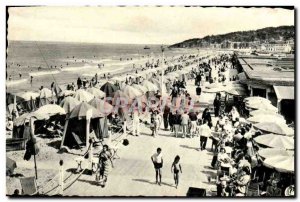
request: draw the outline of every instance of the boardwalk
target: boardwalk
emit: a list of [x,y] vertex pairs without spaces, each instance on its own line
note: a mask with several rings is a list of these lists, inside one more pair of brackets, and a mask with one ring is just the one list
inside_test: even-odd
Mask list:
[[[170,131],[160,130],[158,137],[154,138],[150,136],[151,132],[149,128],[141,125],[143,133],[138,137],[128,136],[130,144],[126,147],[120,145],[119,152],[120,159],[115,159],[115,167],[110,174],[105,189],[95,185],[95,175],[91,176],[87,175],[82,175],[77,182],[65,191],[64,195],[73,196],[71,195],[90,196],[178,196],[186,196],[189,187],[206,188],[209,196],[211,189],[216,189],[213,185],[208,183],[208,176],[214,171],[209,168],[212,157],[212,153],[207,151],[199,151],[199,137],[189,138],[175,138]],[[161,186],[155,184],[155,172],[150,157],[155,152],[157,147],[161,147],[164,161],[162,184]],[[180,183],[178,189],[175,188],[173,176],[171,172],[171,165],[176,155],[180,155],[183,173],[180,177]],[[208,104],[212,102],[213,95],[206,94],[201,96],[200,101]],[[195,94],[195,87],[189,82],[187,88],[192,95]],[[210,139],[207,144],[207,149],[210,150],[211,144]],[[204,109],[201,106],[201,111]]]

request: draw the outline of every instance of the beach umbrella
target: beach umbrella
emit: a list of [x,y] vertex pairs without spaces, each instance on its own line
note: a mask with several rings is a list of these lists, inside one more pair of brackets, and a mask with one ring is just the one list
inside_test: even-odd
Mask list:
[[146,87],[142,85],[137,84],[133,84],[132,86],[137,89],[143,94],[144,94],[148,91]]
[[260,114],[262,115],[258,115],[248,118],[247,120],[250,122],[254,123],[258,123],[265,122],[267,120],[272,120],[272,122],[281,123],[286,123],[286,121],[282,116],[270,115],[266,115]]
[[254,97],[248,97],[244,99],[244,102],[264,102],[271,103],[271,101],[265,98],[256,96],[252,96]]
[[117,92],[116,90],[113,100],[113,105],[115,106],[115,110],[114,113],[118,114],[122,120],[126,119],[128,115],[128,109],[132,101],[123,91],[118,90]]
[[279,135],[273,134],[267,134],[265,135],[261,135],[255,138],[254,139],[256,143],[267,146],[268,147],[286,149],[294,149],[294,139],[291,137]]
[[106,95],[104,92],[94,87],[90,88],[89,87],[86,91],[90,93],[96,97],[99,98],[104,98]]
[[114,77],[109,80],[113,81],[117,81],[120,82],[125,80],[125,77]]
[[210,89],[219,88],[223,90],[225,90],[226,89],[222,83],[210,83],[212,84],[207,84],[205,87],[205,88]]
[[257,109],[271,111],[277,112],[278,111],[277,107],[273,106],[271,103],[261,102],[249,102],[251,103],[246,102],[246,107],[253,109]]
[[274,120],[266,120],[265,122],[261,122],[261,123],[254,124],[254,127],[262,131],[269,132],[269,133],[273,133],[281,135],[293,136],[294,134],[294,130],[292,128],[288,127],[288,125],[284,123],[271,122],[269,122]]
[[36,113],[42,115],[48,115],[50,116],[58,114],[61,115],[66,114],[65,110],[61,107],[59,105],[53,104],[49,104],[45,105],[41,107],[33,113]]
[[79,91],[78,89],[74,95],[74,99],[75,98],[81,102],[88,102],[94,98],[94,97],[95,96],[90,93],[82,89],[79,89]]
[[84,119],[86,118],[86,115],[88,110],[92,110],[92,118],[95,118],[104,117],[104,115],[100,113],[97,109],[86,102],[81,102],[80,104],[74,107],[69,116],[69,119],[73,118]]
[[87,103],[89,104],[95,108],[100,112],[103,114],[107,115],[111,113],[112,113],[113,109],[113,106],[107,102],[101,99],[97,98],[93,98],[92,100]]
[[25,100],[26,101],[28,101],[32,99],[37,99],[35,98],[39,97],[39,93],[33,92],[29,91],[31,92],[26,92],[18,94],[18,96]]
[[157,91],[158,90],[158,86],[157,86],[151,82],[146,80],[144,80],[142,84],[147,90],[148,91]]
[[39,97],[42,98],[49,98],[53,96],[53,94],[51,90],[47,88],[44,88],[40,90],[40,92]]
[[280,172],[289,173],[294,173],[294,168],[295,170],[294,164],[294,160],[295,162],[294,156],[279,156],[275,155],[272,157],[266,158],[263,162],[263,163],[266,167],[273,168]]
[[47,114],[43,114],[32,112],[30,113],[25,113],[20,116],[14,120],[14,125],[16,126],[20,126],[24,124],[28,119],[29,122],[30,118],[32,118],[36,120],[45,120],[49,119],[49,116]]
[[131,86],[127,85],[122,89],[122,90],[127,97],[131,99],[132,99],[142,96],[142,93],[137,89]]
[[101,86],[100,90],[101,90],[106,93],[106,97],[113,97],[114,95],[114,91],[115,93],[118,89],[116,86],[108,82],[105,83],[105,84]]
[[204,87],[203,92],[208,93],[216,93],[221,92],[225,90],[225,87],[223,86],[218,86],[220,87],[212,88],[205,88]]
[[178,72],[171,72],[167,74],[169,77],[173,77],[177,78],[181,76],[182,75]]
[[225,90],[225,92],[231,95],[239,96],[243,96],[247,95],[247,93],[246,89],[236,88],[237,89],[233,89]]
[[273,111],[263,110],[257,109],[259,110],[254,110],[250,112],[250,116],[265,115],[271,115],[279,117],[283,117],[282,115],[278,114],[279,113]]
[[78,105],[79,103],[80,105],[80,101],[79,101],[76,99],[72,97],[66,97],[61,101],[60,105],[65,111],[68,115],[74,108],[74,107]]
[[294,156],[294,151],[292,150],[288,150],[280,148],[267,148],[263,149],[259,149],[258,152],[259,156],[263,157],[264,159],[276,156],[285,156],[287,157]]
[[155,86],[159,87],[160,85],[160,81],[158,79],[154,78],[149,78],[148,81],[149,81],[155,85]]
[[58,95],[63,96],[72,96],[77,92],[70,90],[65,90],[59,93],[61,94]]

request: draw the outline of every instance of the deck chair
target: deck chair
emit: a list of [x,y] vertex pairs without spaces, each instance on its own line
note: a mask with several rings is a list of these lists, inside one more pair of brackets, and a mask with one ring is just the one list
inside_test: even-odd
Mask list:
[[36,182],[35,177],[27,177],[23,178],[20,178],[21,185],[22,189],[22,195],[34,195],[38,193],[38,191]]
[[249,196],[260,196],[260,187],[259,189],[260,183],[255,183],[249,182],[246,187],[246,194],[244,195]]
[[76,133],[72,132],[72,135],[75,141],[77,146],[78,146],[79,149],[81,149],[81,146],[83,143],[80,139],[78,135]]

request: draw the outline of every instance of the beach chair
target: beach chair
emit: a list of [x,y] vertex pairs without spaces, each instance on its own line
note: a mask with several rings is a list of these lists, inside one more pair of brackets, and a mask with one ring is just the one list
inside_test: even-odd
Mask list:
[[38,193],[38,191],[35,177],[26,177],[24,178],[20,178],[20,181],[22,189],[22,195],[34,195]]

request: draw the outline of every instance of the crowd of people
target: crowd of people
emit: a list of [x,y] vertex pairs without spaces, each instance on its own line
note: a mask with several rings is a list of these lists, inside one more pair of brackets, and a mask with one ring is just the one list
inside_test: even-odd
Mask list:
[[[233,106],[223,102],[221,93],[216,93],[214,101],[206,106],[199,106],[202,108],[194,108],[194,102],[198,102],[203,89],[207,83],[222,83],[237,80],[236,75],[229,75],[228,70],[236,68],[233,55],[225,54],[210,58],[201,58],[195,55],[185,55],[174,60],[179,63],[171,66],[167,60],[163,62],[170,66],[165,70],[164,74],[179,71],[188,66],[196,66],[187,73],[177,78],[168,78],[165,82],[166,96],[171,100],[167,104],[162,102],[162,89],[150,93],[160,101],[157,106],[149,109],[149,118],[146,122],[151,130],[151,135],[158,138],[162,126],[165,131],[169,131],[172,136],[176,138],[193,138],[199,140],[199,150],[202,154],[209,149],[207,143],[210,139],[212,143],[209,152],[213,153],[211,167],[217,171],[216,181],[217,191],[217,196],[246,196],[251,182],[260,182],[259,187],[261,191],[260,195],[276,196],[281,194],[283,188],[288,184],[282,180],[274,170],[272,174],[266,173],[262,165],[262,162],[258,154],[259,147],[253,140],[256,136],[262,135],[260,131],[255,130],[252,124],[245,121],[245,107],[239,102],[235,102]],[[103,148],[99,154],[98,170],[96,176],[96,181],[104,187],[107,181],[109,173],[113,165],[113,154],[111,148],[107,145],[103,145]],[[80,89],[97,86],[101,78],[96,74],[91,80],[79,78],[77,80],[77,86],[73,83],[67,85],[66,89],[74,91]],[[163,161],[162,154],[162,149],[158,148],[156,153],[150,157],[154,165],[156,176],[156,183],[161,186]],[[141,133],[141,112],[133,109],[131,114],[132,126],[131,134],[138,137]],[[123,83],[115,82],[115,86],[120,90],[125,85],[141,85],[145,77],[139,76],[136,69],[136,77],[127,75]],[[176,154],[171,170],[174,175],[175,186],[178,187],[179,183],[179,173],[182,173],[182,168],[180,162],[180,157]],[[122,125],[125,120],[121,120],[116,114],[111,114],[107,117],[111,125]],[[191,93],[187,87],[187,81],[193,81],[196,89],[197,100],[193,100]],[[144,69],[158,68],[161,62],[158,60],[152,63],[147,62]],[[151,79],[159,81],[161,74],[159,71],[151,74]],[[8,119],[7,129],[12,129],[12,119]],[[103,76],[104,79],[111,78],[109,74]],[[55,84],[52,84],[51,89],[55,89]],[[211,181],[213,176],[208,176]],[[149,92],[146,96],[150,96]]]

